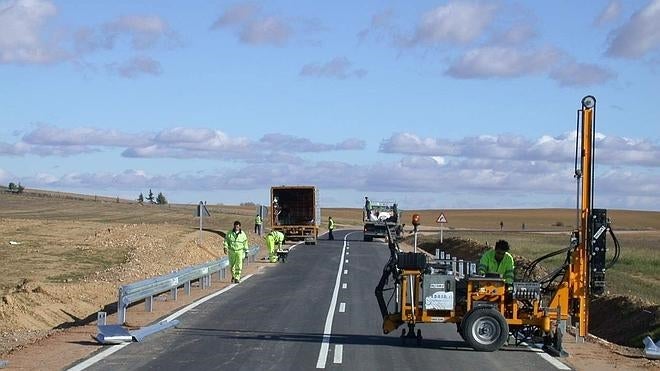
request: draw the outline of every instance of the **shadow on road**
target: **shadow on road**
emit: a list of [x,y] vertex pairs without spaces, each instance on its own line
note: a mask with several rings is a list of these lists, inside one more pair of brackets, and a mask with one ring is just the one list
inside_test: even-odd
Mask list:
[[[196,338],[203,337],[211,337],[217,340],[225,339],[234,341],[238,340],[245,341],[264,341],[294,342],[321,343],[323,340],[323,334],[315,333],[295,333],[279,332],[218,329],[190,328],[178,327],[175,329],[181,336],[188,336]],[[398,347],[403,346],[403,342],[399,336],[356,335],[354,334],[332,334],[330,343],[334,344],[355,345],[390,346]],[[414,348],[439,349],[459,351],[465,351],[474,352],[464,342],[436,339],[424,339],[421,345],[416,345],[415,341],[408,341],[406,346]]]

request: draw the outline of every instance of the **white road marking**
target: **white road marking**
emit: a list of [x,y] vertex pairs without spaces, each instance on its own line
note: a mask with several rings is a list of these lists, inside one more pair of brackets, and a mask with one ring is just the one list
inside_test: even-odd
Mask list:
[[[132,343],[127,343],[110,346],[111,347],[80,363],[68,369],[68,371],[81,371],[99,362]],[[192,303],[169,316],[161,321],[169,321],[173,320],[203,303],[235,287],[237,284],[231,284],[223,289],[207,296],[197,301]],[[244,277],[242,280],[246,280],[254,275],[251,274]]]
[[348,274],[348,270],[344,270],[344,274],[343,272],[344,275]]
[[349,260],[347,259],[346,258],[345,263],[348,264]]
[[340,313],[344,313],[345,312],[346,304],[347,303],[344,302],[340,303],[339,310]]
[[333,363],[337,364],[341,364],[342,363],[343,355],[343,345],[341,344],[336,344],[335,347],[334,354],[334,358]]
[[342,285],[342,289],[346,289],[347,287],[347,283],[343,283]]
[[520,344],[523,345],[537,354],[542,358],[558,369],[561,370],[570,370],[572,369],[560,361],[550,355],[546,353],[541,349],[535,346],[528,345],[525,341]]
[[324,369],[326,365],[329,348],[329,344],[332,331],[332,325],[336,308],[339,289],[341,281],[341,273],[343,268],[344,254],[346,253],[347,237],[354,232],[350,232],[344,236],[344,243],[341,257],[332,298],[331,301],[326,319],[324,329],[323,339],[321,345],[317,362],[316,368]]
[[544,352],[538,352],[537,354],[547,361],[555,367],[560,370],[571,370],[571,368],[567,366],[550,355]]
[[348,250],[345,254],[347,257],[349,254]]

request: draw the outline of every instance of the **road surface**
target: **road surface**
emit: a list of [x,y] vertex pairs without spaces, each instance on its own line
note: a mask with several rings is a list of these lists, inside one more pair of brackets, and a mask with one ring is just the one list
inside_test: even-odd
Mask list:
[[425,338],[421,346],[412,344],[404,346],[399,338],[400,330],[388,335],[382,335],[381,319],[374,291],[389,255],[386,244],[381,242],[363,242],[361,231],[335,231],[335,241],[319,240],[317,245],[299,245],[291,252],[287,263],[274,265],[179,317],[179,326],[150,336],[143,342],[127,346],[91,366],[89,370],[225,369],[230,370],[398,370],[402,369],[433,370],[445,369],[528,370],[542,371],[559,369],[536,353],[524,347],[507,348],[491,353],[476,352],[465,345],[452,324],[419,325]]

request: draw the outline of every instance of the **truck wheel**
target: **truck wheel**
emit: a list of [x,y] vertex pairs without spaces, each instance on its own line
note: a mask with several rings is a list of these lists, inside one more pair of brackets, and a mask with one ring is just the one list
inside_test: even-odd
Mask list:
[[467,344],[477,351],[481,351],[490,352],[498,350],[507,341],[509,330],[507,322],[501,313],[492,308],[477,308],[463,320],[464,323],[462,327]]

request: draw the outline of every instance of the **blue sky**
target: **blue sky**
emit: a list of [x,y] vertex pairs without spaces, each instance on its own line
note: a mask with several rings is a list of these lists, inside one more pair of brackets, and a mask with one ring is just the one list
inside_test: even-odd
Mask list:
[[267,202],[270,185],[310,184],[319,186],[323,207],[361,207],[364,194],[373,199],[397,200],[403,208],[512,208],[573,207],[576,203],[573,164],[576,112],[584,95],[597,97],[596,207],[660,211],[660,1],[591,1],[578,7],[574,1],[422,1],[410,2],[192,1],[92,1],[0,0],[0,183],[18,182],[36,188],[133,198],[150,188],[179,203],[214,203]]

